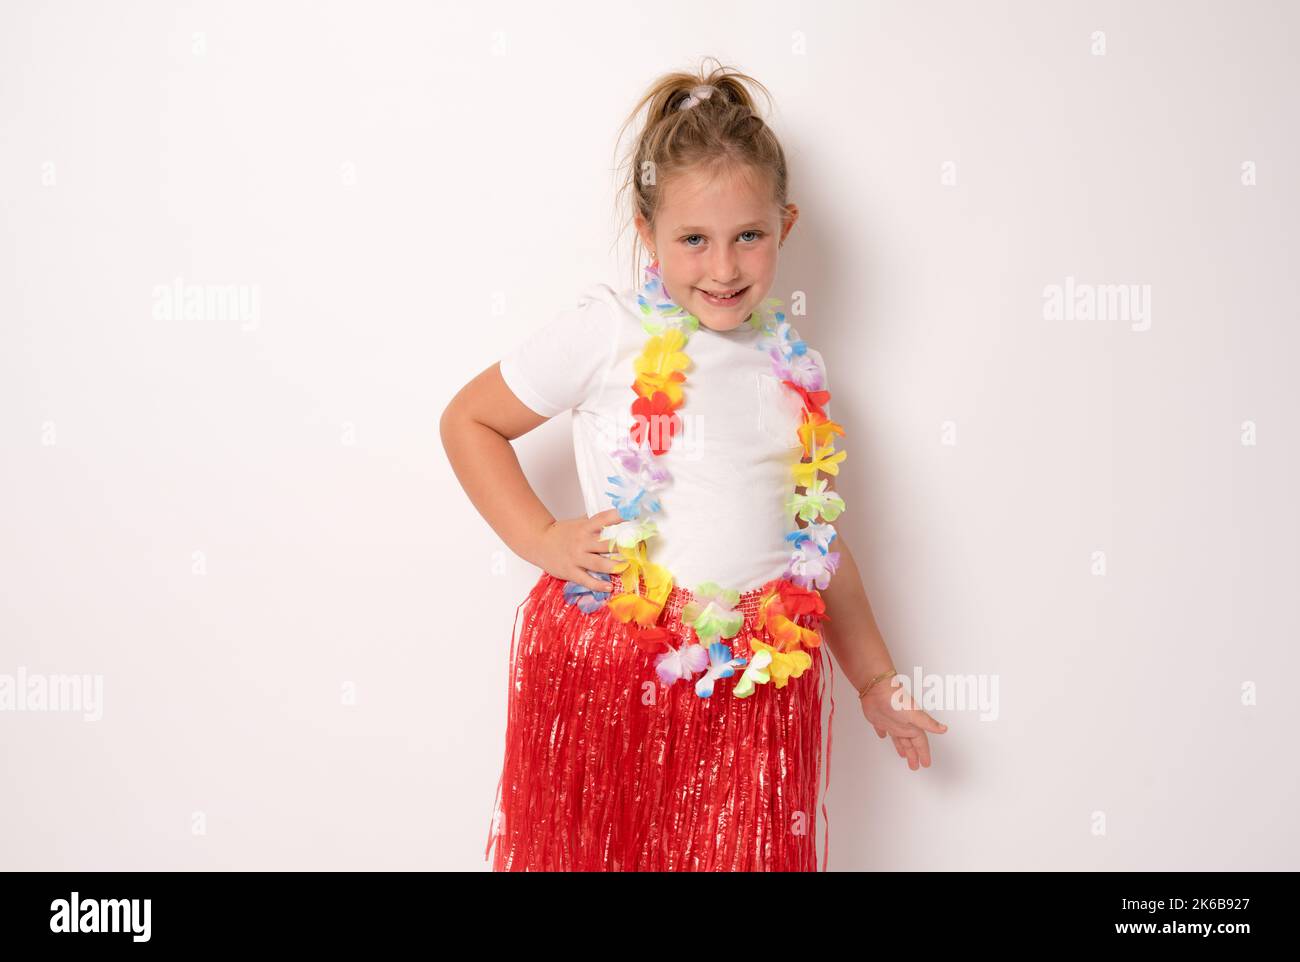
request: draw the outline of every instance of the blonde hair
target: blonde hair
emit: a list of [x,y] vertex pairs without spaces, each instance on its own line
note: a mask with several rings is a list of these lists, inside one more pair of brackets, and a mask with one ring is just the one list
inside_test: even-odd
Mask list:
[[[697,167],[708,169],[746,168],[769,177],[776,204],[783,208],[787,204],[788,174],[784,151],[770,126],[760,117],[747,84],[761,91],[771,105],[770,92],[754,78],[722,65],[716,58],[705,58],[718,65],[707,73],[672,72],[655,79],[622,125],[617,143],[621,144],[628,126],[646,109],[644,124],[625,157],[618,198],[631,194],[625,210],[629,217],[619,234],[641,214],[653,230],[666,183],[685,170]],[[632,265],[633,287],[640,287],[640,235],[633,237]],[[710,86],[712,91],[695,89]]]

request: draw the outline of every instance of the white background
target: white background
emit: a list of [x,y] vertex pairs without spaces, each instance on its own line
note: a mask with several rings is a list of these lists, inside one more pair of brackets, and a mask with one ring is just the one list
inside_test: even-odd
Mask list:
[[[619,124],[654,77],[714,55],[768,85],[802,217],[784,251],[775,296],[804,291],[810,309],[796,326],[826,356],[848,457],[837,484],[849,507],[841,522],[900,670],[998,679],[998,719],[949,707],[930,769],[914,773],[867,726],[839,673],[830,787],[831,869],[1297,869],[1296,821],[1298,438],[1296,5],[1284,3],[700,3],[639,4],[5,3],[0,30],[0,671],[101,676],[103,719],[68,712],[0,711],[0,867],[8,869],[481,869],[500,766],[512,617],[539,572],[511,555],[462,494],[438,443],[437,417],[458,388],[595,281],[630,285],[630,234],[616,234],[614,140]],[[1150,329],[1122,320],[1045,320],[1043,287],[1077,283],[1151,285]],[[565,415],[517,442],[529,479],[558,518],[581,513]],[[156,289],[176,281],[257,290],[258,319],[156,317]]]

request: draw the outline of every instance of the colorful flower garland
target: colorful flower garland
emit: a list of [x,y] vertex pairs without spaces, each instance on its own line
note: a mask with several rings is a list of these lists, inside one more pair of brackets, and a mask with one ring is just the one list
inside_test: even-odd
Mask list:
[[[699,584],[681,613],[681,623],[690,626],[699,642],[673,647],[671,634],[656,623],[675,581],[669,571],[647,559],[646,541],[658,532],[654,521],[641,515],[662,509],[656,495],[671,479],[658,460],[682,426],[675,411],[684,401],[682,385],[691,362],[683,349],[700,322],[669,298],[656,263],[645,269],[645,287],[638,301],[649,340],[636,360],[631,429],[611,454],[619,472],[608,477],[613,490],[606,492],[623,520],[607,529],[612,551],[617,546],[619,592],[595,591],[570,580],[563,588],[565,600],[589,614],[607,605],[615,618],[638,626],[632,640],[655,657],[656,674],[664,686],[704,673],[694,684],[697,696],[711,697],[715,681],[745,669],[732,688],[735,697],[749,697],[757,685],[773,681],[779,689],[812,665],[808,650],[822,643],[816,625],[828,619],[819,589],[826,588],[839,563],[839,552],[829,550],[836,535],[831,523],[846,509],[843,501],[817,473],[836,475],[846,452],[835,452],[833,435],[845,433],[822,409],[830,397],[821,368],[780,310],[781,300],[770,298],[746,322],[765,335],[756,346],[769,352],[774,373],[803,400],[803,420],[796,432],[804,450],[801,462],[792,466],[795,491],[785,505],[794,529],[786,535],[793,552],[782,576],[764,586],[757,621],[776,645],[750,638],[751,658],[737,657],[722,639],[734,638],[743,625],[743,614],[735,609],[741,593],[709,581]],[[592,572],[594,576],[613,583],[608,573]],[[799,528],[796,517],[808,524]]]

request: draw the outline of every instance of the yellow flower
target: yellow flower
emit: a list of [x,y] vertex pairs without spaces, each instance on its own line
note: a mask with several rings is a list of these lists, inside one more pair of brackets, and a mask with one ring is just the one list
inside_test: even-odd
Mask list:
[[673,586],[673,578],[670,572],[664,567],[649,561],[643,566],[642,575],[646,584],[646,597],[660,607],[664,605]]
[[672,406],[680,406],[683,400],[683,392],[681,384],[686,378],[682,371],[691,365],[690,357],[682,351],[687,339],[680,329],[670,328],[661,335],[649,339],[641,355],[635,360],[634,367],[636,374],[634,389],[640,395],[649,398],[656,391],[661,391],[667,395]]
[[794,464],[792,469],[796,486],[809,487],[815,479],[818,471],[837,476],[839,462],[844,461],[847,452],[841,451],[832,456],[833,446],[828,445],[818,449],[817,454],[811,461]]
[[762,650],[770,652],[772,661],[766,670],[777,689],[784,688],[790,678],[799,678],[812,664],[812,657],[804,650],[780,651],[755,638],[750,645],[755,651]]
[[[647,627],[654,624],[673,586],[672,574],[664,567],[648,561],[645,541],[641,541],[632,547],[619,547],[618,553],[619,565],[616,569],[622,592],[610,598],[608,604],[615,617],[624,622],[635,620],[639,624]],[[646,595],[638,594],[641,579],[646,583]]]

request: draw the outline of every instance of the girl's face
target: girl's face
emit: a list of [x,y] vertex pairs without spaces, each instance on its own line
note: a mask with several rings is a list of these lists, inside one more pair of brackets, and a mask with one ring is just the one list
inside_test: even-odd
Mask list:
[[775,279],[779,245],[796,221],[799,209],[793,204],[787,205],[783,224],[781,207],[774,202],[768,178],[754,173],[751,168],[726,168],[717,174],[692,169],[675,176],[666,184],[653,233],[639,214],[635,222],[645,244],[657,255],[663,282],[669,296],[708,327],[719,332],[731,331],[744,323],[768,293]]

